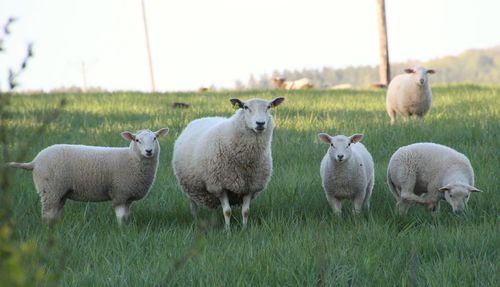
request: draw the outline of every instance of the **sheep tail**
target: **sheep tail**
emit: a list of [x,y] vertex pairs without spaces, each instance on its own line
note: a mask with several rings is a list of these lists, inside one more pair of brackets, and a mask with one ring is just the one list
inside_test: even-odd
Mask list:
[[8,165],[6,166],[10,167],[17,168],[28,170],[33,170],[34,168],[34,164],[33,162],[27,163],[20,163],[14,162],[10,162],[6,164]]

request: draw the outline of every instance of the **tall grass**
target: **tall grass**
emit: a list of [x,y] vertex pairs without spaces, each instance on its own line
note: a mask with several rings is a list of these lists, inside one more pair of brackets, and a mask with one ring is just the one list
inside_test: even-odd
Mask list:
[[[58,233],[60,252],[64,252],[63,269],[59,260],[44,259],[49,270],[60,273],[63,286],[136,286],[140,285],[209,286],[237,285],[252,286],[305,286],[309,285],[340,286],[496,286],[500,280],[499,264],[500,228],[500,195],[497,191],[500,153],[500,88],[464,85],[435,87],[433,108],[423,122],[398,123],[391,127],[385,111],[383,91],[308,91],[286,92],[273,91],[227,92],[199,94],[177,93],[148,95],[139,93],[15,95],[9,108],[10,118],[7,124],[10,149],[14,156],[23,142],[32,142],[25,155],[30,159],[49,144],[72,143],[109,146],[126,146],[119,134],[123,130],[169,127],[171,131],[168,137],[161,140],[161,163],[156,181],[148,197],[133,204],[131,222],[119,229],[109,203],[87,203],[67,202],[59,222],[53,231]],[[274,174],[268,187],[251,204],[249,227],[243,231],[238,208],[232,222],[233,232],[229,235],[223,232],[223,216],[220,210],[203,210],[199,215],[205,226],[200,228],[191,217],[188,200],[176,183],[171,166],[172,143],[189,121],[199,117],[215,115],[231,115],[234,111],[229,102],[232,97],[244,99],[258,97],[270,99],[279,95],[285,95],[287,100],[274,111],[276,126],[273,141]],[[399,217],[395,211],[395,202],[385,183],[386,166],[392,153],[400,146],[423,141],[442,143],[469,156],[476,174],[476,186],[486,192],[472,195],[468,212],[457,216],[443,203],[437,217],[417,206],[412,207],[406,217]],[[325,198],[320,182],[319,163],[328,148],[317,139],[318,132],[349,135],[358,132],[365,134],[364,143],[375,159],[376,179],[370,213],[355,217],[350,214],[350,203],[344,204],[344,218],[335,218]],[[13,210],[17,224],[16,235],[19,241],[33,240],[44,247],[49,229],[41,221],[39,200],[29,172],[16,171],[11,179],[12,191],[15,195]],[[47,132],[39,137],[35,133],[45,115],[53,111],[63,97],[67,101],[63,113],[47,126]],[[172,109],[171,104],[178,101],[191,103],[190,109]]]

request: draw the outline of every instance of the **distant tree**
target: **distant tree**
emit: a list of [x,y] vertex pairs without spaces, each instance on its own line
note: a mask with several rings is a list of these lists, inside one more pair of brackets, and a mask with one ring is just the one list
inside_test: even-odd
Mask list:
[[248,82],[248,86],[247,84],[248,89],[258,89],[258,84],[256,79],[253,74],[251,74],[249,79]]
[[244,90],[245,88],[245,86],[241,80],[236,80],[234,84],[234,89],[238,91]]

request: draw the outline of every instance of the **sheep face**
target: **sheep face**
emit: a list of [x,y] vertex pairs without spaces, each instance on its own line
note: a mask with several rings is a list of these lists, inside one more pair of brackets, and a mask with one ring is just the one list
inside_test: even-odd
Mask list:
[[428,82],[428,79],[427,74],[434,74],[435,72],[435,70],[431,69],[427,69],[423,67],[417,67],[415,68],[409,68],[405,69],[405,72],[409,74],[413,74],[417,85],[422,86]]
[[270,124],[272,120],[270,109],[280,104],[284,101],[284,97],[279,97],[271,101],[267,101],[260,99],[253,99],[243,102],[238,99],[231,99],[231,103],[236,106],[243,110],[241,112],[244,118],[245,124],[247,128],[252,130],[256,133],[261,133],[270,127],[273,128]]
[[332,137],[325,133],[321,133],[317,136],[324,142],[330,145],[328,152],[331,159],[340,162],[347,161],[350,157],[352,153],[351,145],[359,142],[363,138],[363,134],[355,134],[350,137],[342,136],[344,135],[339,135]]
[[168,135],[168,128],[163,128],[155,132],[148,130],[142,130],[134,134],[128,132],[124,132],[121,134],[124,139],[131,141],[131,147],[136,153],[142,157],[147,158],[153,158],[159,153],[160,147],[158,141],[158,137]]
[[469,185],[458,183],[449,184],[439,189],[444,195],[445,200],[450,204],[452,208],[455,213],[463,211],[467,207],[467,203],[469,198],[469,194],[472,192],[481,192],[481,190]]

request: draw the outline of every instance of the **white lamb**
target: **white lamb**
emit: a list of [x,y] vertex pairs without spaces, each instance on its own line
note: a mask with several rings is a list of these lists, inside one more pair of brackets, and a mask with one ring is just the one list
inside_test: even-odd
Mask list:
[[387,112],[391,120],[391,125],[395,123],[396,113],[403,117],[406,122],[412,115],[416,115],[420,120],[430,109],[432,102],[432,93],[427,74],[433,74],[436,72],[432,69],[427,69],[422,67],[412,68],[405,69],[406,74],[397,75],[390,83],[387,90],[386,105]]
[[163,128],[155,132],[148,130],[142,130],[135,134],[128,132],[121,133],[122,137],[131,142],[129,147],[121,148],[60,144],[50,146],[41,151],[31,163],[20,163],[10,162],[9,166],[33,171],[33,179],[42,204],[42,217],[50,223],[57,218],[67,199],[78,201],[90,202],[111,201],[120,225],[128,216],[132,202],[143,198],[148,192],[154,181],[159,160],[160,148],[158,141],[158,136],[165,136],[168,132],[168,128]]
[[173,166],[174,172],[182,189],[191,198],[191,209],[194,216],[196,216],[197,205],[201,204],[209,208],[215,208],[222,205],[226,229],[230,228],[231,206],[242,204],[243,225],[246,226],[248,221],[250,201],[261,191],[265,189],[270,179],[272,172],[271,142],[274,127],[275,127],[270,109],[279,105],[285,100],[282,96],[270,101],[259,99],[253,99],[243,102],[238,99],[230,99],[231,103],[239,108],[233,116],[229,118],[216,117],[202,118],[191,122],[183,131],[175,142],[173,156]]
[[[410,204],[415,203],[425,206],[434,212],[437,208],[440,200],[444,199],[451,205],[454,212],[462,211],[466,207],[470,192],[481,192],[474,186],[474,173],[471,165],[466,156],[446,146],[432,143],[417,143],[399,148],[392,156],[389,163],[387,173],[387,182],[391,191],[397,200],[397,205],[401,214],[406,212]],[[426,197],[422,197],[423,193]]]
[[350,137],[339,135],[332,137],[325,133],[320,133],[319,138],[324,142],[331,146],[321,162],[320,173],[324,190],[328,201],[337,216],[341,216],[341,199],[353,199],[353,214],[359,214],[363,208],[369,211],[369,202],[372,192],[374,184],[374,163],[371,155],[362,143],[360,142],[364,135],[360,134],[355,134]]

